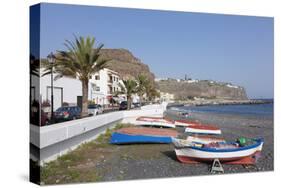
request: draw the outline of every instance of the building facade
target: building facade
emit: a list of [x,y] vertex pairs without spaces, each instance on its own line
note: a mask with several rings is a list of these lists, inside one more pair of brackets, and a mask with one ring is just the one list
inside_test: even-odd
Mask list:
[[118,91],[121,91],[119,84],[121,81],[118,73],[109,69],[105,69],[101,70],[92,76],[92,79],[90,79],[89,88],[89,100],[90,100],[97,104],[104,105],[108,105]]
[[160,102],[173,102],[174,100],[174,94],[164,92],[160,92]]
[[[104,106],[109,105],[114,95],[114,93],[121,90],[119,84],[121,81],[118,73],[109,69],[103,69],[93,75],[89,82],[88,96],[88,100],[93,102],[97,104],[104,105]],[[63,77],[53,81],[54,106],[54,110],[60,107],[65,103],[72,105],[77,105],[78,98],[82,96],[82,85],[80,80],[66,77]],[[46,75],[40,78],[40,103],[42,104],[51,103],[51,75]],[[54,78],[56,75],[54,73]]]

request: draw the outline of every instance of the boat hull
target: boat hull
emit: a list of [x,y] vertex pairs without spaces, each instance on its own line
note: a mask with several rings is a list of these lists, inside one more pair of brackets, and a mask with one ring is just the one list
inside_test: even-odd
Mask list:
[[197,125],[201,123],[197,122],[190,121],[180,120],[176,120],[174,124],[176,125],[174,126],[183,127],[187,127],[193,125]]
[[138,135],[126,134],[122,133],[114,132],[111,137],[110,143],[113,144],[126,144],[143,143],[159,143],[168,144],[172,142],[172,137],[168,136],[162,136],[144,135]]
[[180,161],[184,163],[190,163],[207,162],[211,162],[215,159],[219,159],[221,162],[229,164],[252,164],[256,162],[256,158],[257,154],[261,152],[263,144],[263,141],[257,141],[256,143],[250,146],[226,149],[203,148],[195,147],[189,147],[175,148],[175,152],[178,159]]
[[[230,158],[227,160],[223,159],[219,159],[221,163],[228,164],[246,165],[255,164],[257,160],[257,156],[261,153],[257,151],[253,155],[237,158]],[[177,158],[180,162],[188,164],[196,164],[204,162],[205,163],[211,163],[215,160],[213,158],[209,159],[205,159],[195,158],[183,156],[177,156]]]
[[162,127],[171,128],[175,128],[175,126],[174,121],[164,118],[160,117],[149,117],[141,116],[136,119],[136,124],[139,125],[147,126]]
[[142,121],[138,120],[137,122],[136,120],[136,125],[148,126],[159,127],[174,128],[175,128],[175,125],[171,123],[162,122],[158,121]]
[[186,127],[185,130],[186,133],[201,134],[210,134],[217,135],[221,134],[221,130],[218,128],[213,126],[205,125],[193,125]]

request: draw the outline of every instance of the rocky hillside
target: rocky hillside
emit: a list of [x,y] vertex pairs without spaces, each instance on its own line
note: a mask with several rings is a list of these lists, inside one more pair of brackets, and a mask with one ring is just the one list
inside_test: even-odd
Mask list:
[[170,79],[166,80],[161,80],[156,82],[157,87],[161,90],[159,91],[171,93],[175,95],[175,99],[182,100],[191,99],[195,97],[199,97],[211,99],[237,99],[242,100],[247,99],[247,96],[246,92],[244,88],[239,86],[235,86],[229,83],[224,83],[205,80],[183,80]]
[[119,73],[121,77],[121,78],[125,79],[134,77],[140,74],[144,74],[145,75],[154,83],[154,75],[150,70],[148,66],[148,65],[142,63],[139,58],[134,57],[132,53],[129,51],[125,49],[102,49],[101,52],[102,53],[102,57],[107,59],[111,59],[111,60],[108,64],[108,68],[113,70]]

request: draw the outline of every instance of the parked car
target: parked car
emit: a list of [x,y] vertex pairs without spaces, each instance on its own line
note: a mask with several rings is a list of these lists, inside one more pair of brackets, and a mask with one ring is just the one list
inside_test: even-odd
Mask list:
[[101,105],[97,104],[90,104],[92,105],[88,105],[88,111],[89,115],[95,115],[93,116],[100,114],[104,113],[103,112],[103,109]]
[[119,110],[127,110],[128,105],[127,101],[123,101],[120,103]]
[[49,124],[50,122],[50,120],[47,114],[47,113],[42,110],[41,111],[41,123],[40,121],[41,126],[44,126]]
[[141,105],[138,101],[137,103],[133,103],[134,108],[140,108],[141,106]]
[[61,107],[57,109],[54,113],[54,118],[56,122],[71,120],[73,120],[77,119],[81,117],[81,109],[77,106],[68,106],[64,107]]

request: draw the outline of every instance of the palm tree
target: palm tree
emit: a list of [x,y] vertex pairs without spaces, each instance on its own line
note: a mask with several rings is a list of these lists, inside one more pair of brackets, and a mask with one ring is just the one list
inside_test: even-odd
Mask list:
[[39,59],[36,59],[34,55],[30,54],[30,76],[33,75],[37,77],[39,77],[39,65],[40,67],[39,63]]
[[145,94],[147,89],[149,86],[149,81],[145,75],[141,74],[139,75],[138,75],[136,79],[137,85],[137,94],[139,95],[140,99],[140,104],[142,103],[142,99],[144,94]]
[[54,68],[54,72],[58,74],[55,79],[65,76],[79,79],[82,84],[82,111],[81,115],[83,117],[88,115],[88,89],[89,81],[92,75],[97,72],[106,67],[106,65],[109,60],[103,59],[100,58],[100,52],[103,47],[103,43],[96,48],[94,48],[95,42],[95,37],[86,37],[88,38],[81,37],[77,38],[75,35],[75,41],[66,40],[64,44],[68,51],[58,51],[58,54],[55,55],[55,64],[51,65],[49,64],[46,68],[46,70],[50,70],[53,65]]
[[154,87],[150,84],[146,89],[146,93],[149,101],[151,101],[157,97],[160,97],[160,94],[155,87]]
[[126,94],[127,100],[128,105],[127,106],[128,111],[131,107],[132,99],[132,95],[136,93],[137,89],[137,82],[135,80],[129,79],[127,80],[123,80],[123,84],[120,83],[119,85],[121,89],[121,92],[125,94]]

